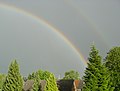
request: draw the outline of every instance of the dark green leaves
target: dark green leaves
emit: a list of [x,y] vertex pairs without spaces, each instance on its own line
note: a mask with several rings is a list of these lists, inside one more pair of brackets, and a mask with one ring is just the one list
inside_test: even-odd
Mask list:
[[85,71],[85,76],[83,78],[84,82],[84,86],[82,91],[110,91],[110,90],[112,91],[110,86],[109,85],[110,77],[105,66],[103,66],[101,60],[101,55],[100,57],[98,50],[94,47],[96,46],[92,45],[88,60],[89,62],[88,61],[88,66]]

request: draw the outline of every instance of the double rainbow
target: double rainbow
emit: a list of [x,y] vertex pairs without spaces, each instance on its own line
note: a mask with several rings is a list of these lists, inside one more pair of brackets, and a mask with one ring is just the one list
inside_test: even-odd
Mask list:
[[59,31],[61,30],[59,30],[54,27],[48,22],[44,20],[44,19],[39,16],[37,16],[31,13],[16,7],[11,5],[7,5],[2,3],[0,3],[0,8],[3,9],[7,10],[12,11],[18,14],[21,14],[30,18],[40,23],[41,24],[45,25],[45,26],[54,32],[62,39],[70,46],[79,57],[82,62],[83,62],[85,66],[87,66],[87,62],[80,51],[78,51],[76,47],[69,41],[69,38],[68,40],[64,34]]

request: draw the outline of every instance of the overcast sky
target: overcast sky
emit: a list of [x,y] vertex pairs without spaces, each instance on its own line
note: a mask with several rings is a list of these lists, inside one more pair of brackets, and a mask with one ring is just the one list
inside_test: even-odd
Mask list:
[[[31,13],[31,14],[42,17],[44,20],[64,34],[67,38],[78,50],[80,52],[84,55],[85,59],[87,59],[92,42],[94,42],[96,46],[100,51],[100,54],[104,57],[110,48],[114,46],[119,46],[120,42],[119,38],[120,28],[120,1],[118,0],[62,0],[24,0],[18,1],[20,0],[0,0],[0,4],[1,3],[5,5],[10,6],[10,5]],[[36,21],[35,20],[11,10],[0,8],[0,63],[1,61],[0,67],[0,71],[1,73],[5,73],[7,72],[7,68],[11,60],[15,58],[18,59],[21,67],[22,74],[27,74],[39,68],[46,69],[50,70],[51,71],[56,74],[56,75],[61,74],[70,69],[74,69],[81,72],[82,75],[84,67],[83,63],[78,56],[68,44],[57,35],[53,32],[48,31],[50,30],[50,29],[42,24],[41,24]]]

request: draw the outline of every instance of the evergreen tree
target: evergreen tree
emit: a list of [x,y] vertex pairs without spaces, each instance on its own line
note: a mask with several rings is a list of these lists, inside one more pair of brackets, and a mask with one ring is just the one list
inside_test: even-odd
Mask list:
[[28,80],[34,79],[35,77],[35,72],[33,72],[33,73],[28,75]]
[[3,85],[2,91],[22,91],[23,83],[23,81],[19,71],[19,67],[17,62],[16,61],[16,60],[12,62],[9,67],[8,73],[6,77],[5,81]]
[[114,91],[120,91],[120,47],[115,47],[111,49],[110,50],[107,55],[105,59],[105,64],[106,66],[109,70],[111,79],[110,79],[112,83],[111,86],[115,88]]
[[45,78],[44,72],[46,71],[40,70],[36,71],[38,72],[39,77],[41,80],[45,80],[46,76]]
[[66,80],[68,79],[79,80],[80,78],[80,76],[78,72],[73,70],[69,70],[71,71],[65,72],[65,76],[62,78]]
[[51,73],[51,72],[39,70],[39,72],[38,70],[39,77],[41,80],[45,80],[46,82],[46,88],[45,86],[44,91],[58,91],[58,88],[56,83],[56,79],[54,75],[54,74]]
[[106,70],[105,66],[102,65],[101,60],[101,55],[100,57],[98,50],[94,47],[96,46],[92,45],[88,60],[89,62],[88,61],[88,66],[85,71],[85,76],[83,77],[84,83],[83,90],[81,91],[113,91],[113,89],[109,86],[109,82],[110,78],[108,73],[107,72],[107,68]]
[[33,87],[32,91],[33,90],[34,91],[40,91],[40,79],[37,71],[35,74],[34,82]]
[[2,89],[3,84],[5,80],[5,76],[6,77],[4,74],[0,74],[0,89]]
[[48,91],[58,91],[58,88],[56,82],[55,76],[51,73],[47,71],[46,70],[43,74],[44,78],[44,81],[45,79],[47,83],[45,89],[43,90]]

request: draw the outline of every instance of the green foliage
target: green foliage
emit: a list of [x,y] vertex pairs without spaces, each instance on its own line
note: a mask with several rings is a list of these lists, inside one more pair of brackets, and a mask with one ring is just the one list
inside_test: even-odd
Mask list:
[[6,77],[5,81],[3,85],[2,91],[22,91],[23,83],[23,81],[19,71],[19,67],[17,62],[15,61],[17,60],[13,61],[9,67],[8,73]]
[[41,80],[45,80],[46,78],[45,71],[41,70],[36,71],[38,72],[39,77]]
[[40,88],[40,79],[37,71],[35,74],[35,75],[33,87],[32,91],[41,91],[39,90]]
[[35,77],[35,72],[33,72],[33,73],[28,75],[28,80],[34,79]]
[[57,84],[56,85],[56,80],[55,76],[51,73],[47,71],[46,71],[42,73],[44,74],[43,75],[44,81],[45,79],[47,83],[45,89],[43,90],[48,91],[58,91]]
[[80,77],[80,76],[78,72],[73,70],[69,70],[71,71],[65,72],[63,79],[72,79],[77,80],[78,79],[79,81]]
[[[47,71],[39,70],[37,72],[38,75],[40,80],[45,80],[46,81],[46,85],[44,89],[44,91],[58,91],[58,88],[56,83],[56,79],[54,75],[54,74],[51,73]],[[36,79],[36,77],[34,72],[31,74],[29,74],[28,79],[34,79],[32,80]],[[36,85],[38,81],[36,80],[35,81],[35,85],[34,83],[35,88],[39,85]],[[36,91],[38,90],[34,90],[32,91]]]
[[114,91],[120,91],[120,47],[115,47],[111,49],[110,50],[107,55],[105,59],[105,64],[106,66],[109,70],[112,84],[110,85],[113,87],[115,87]]
[[83,87],[83,90],[81,91],[112,91],[114,90],[110,87],[109,83],[110,79],[108,72],[107,74],[107,70],[106,67],[102,65],[101,60],[101,55],[100,57],[98,50],[94,47],[96,46],[92,45],[88,60],[89,60],[88,65],[88,66],[85,71],[85,77],[84,75],[83,79],[85,83]]
[[5,75],[4,74],[0,74],[0,89],[2,89],[3,84],[5,80]]

